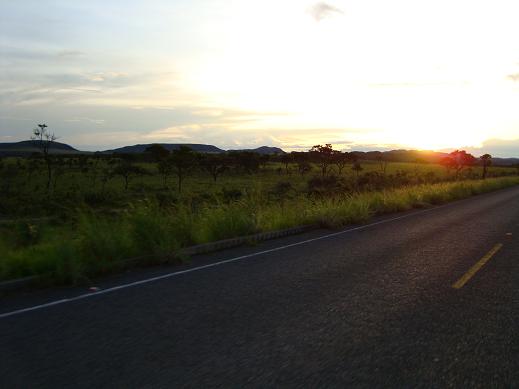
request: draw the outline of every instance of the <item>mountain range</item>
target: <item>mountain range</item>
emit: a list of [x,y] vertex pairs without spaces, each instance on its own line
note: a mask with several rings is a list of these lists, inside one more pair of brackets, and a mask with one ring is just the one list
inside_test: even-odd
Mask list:
[[[255,152],[261,154],[282,154],[286,153],[281,149],[276,147],[262,146],[254,149],[224,150],[213,145],[199,144],[183,144],[157,143],[169,151],[178,149],[182,146],[190,147],[193,151],[201,153],[223,153],[227,151],[246,151]],[[24,156],[40,152],[38,142],[34,140],[6,143],[0,143],[0,156]],[[126,146],[114,149],[99,151],[104,154],[126,154],[143,153],[151,144],[136,144],[138,145]],[[67,144],[57,142],[53,142],[49,149],[50,153],[55,154],[89,154],[93,152],[78,150]]]
[[[442,152],[410,150],[393,150],[384,152],[372,151],[365,152],[359,151],[351,151],[361,160],[377,160],[382,153],[384,160],[395,162],[420,162],[437,163],[449,154]],[[160,143],[158,144],[170,151],[178,149],[181,146],[188,146],[193,150],[200,153],[218,153],[238,151],[247,151],[270,155],[281,154],[285,154],[285,151],[277,147],[263,146],[253,149],[225,150],[212,145],[202,144],[180,144]],[[5,156],[26,156],[40,151],[38,145],[37,141],[29,140],[25,141],[8,143],[0,143],[0,157]],[[108,154],[124,154],[143,153],[151,144],[136,144],[138,145],[128,146],[102,151],[99,153]],[[90,154],[94,152],[82,151],[78,150],[67,144],[57,142],[53,142],[50,148],[50,152],[54,154]],[[502,166],[519,164],[519,158],[502,158],[492,157],[493,164]]]

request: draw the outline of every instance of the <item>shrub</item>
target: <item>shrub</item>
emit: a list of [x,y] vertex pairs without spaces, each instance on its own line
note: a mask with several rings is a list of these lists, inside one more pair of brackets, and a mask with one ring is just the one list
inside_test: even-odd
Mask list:
[[334,175],[330,175],[328,176],[317,176],[310,178],[307,182],[308,193],[311,195],[315,195],[319,197],[327,196],[346,193],[351,192],[351,188],[348,186],[344,180]]
[[225,239],[243,235],[247,235],[256,232],[256,223],[255,214],[253,210],[246,206],[244,202],[237,202],[227,205],[222,205],[218,207],[208,207],[201,211],[195,223],[193,233],[194,239],[196,243],[204,243],[216,240]]
[[[90,276],[114,270],[123,266],[120,261],[131,257],[142,256],[140,263],[154,262],[161,258],[169,259],[169,254],[181,247],[265,231],[281,229],[307,224],[317,223],[324,227],[336,228],[351,224],[364,223],[373,215],[406,210],[431,204],[439,204],[481,193],[519,184],[518,176],[483,180],[447,182],[435,184],[424,184],[373,192],[351,193],[337,192],[332,196],[318,197],[298,196],[283,201],[269,202],[259,187],[246,192],[240,201],[223,202],[213,206],[202,203],[194,207],[187,199],[171,207],[164,207],[157,201],[146,200],[135,203],[124,211],[111,215],[80,211],[76,213],[73,223],[62,225],[33,226],[27,223],[18,223],[12,228],[3,228],[0,235],[0,280],[31,275],[52,273],[55,282],[76,282]],[[338,181],[334,178],[316,179],[315,184],[336,186]],[[282,184],[283,192],[290,186]]]

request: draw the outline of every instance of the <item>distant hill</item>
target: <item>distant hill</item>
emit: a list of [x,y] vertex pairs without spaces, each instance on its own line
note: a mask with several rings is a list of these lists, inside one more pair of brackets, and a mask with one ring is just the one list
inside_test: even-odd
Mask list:
[[163,147],[169,151],[176,150],[180,148],[180,146],[186,146],[190,148],[194,151],[202,153],[221,153],[226,151],[212,145],[200,144],[179,144],[157,143],[153,143],[151,144],[139,144],[131,146],[126,146],[119,148],[104,151],[101,153],[112,154],[110,153],[122,154],[126,154],[141,153],[145,152],[146,148],[154,144],[157,144]]
[[227,150],[233,152],[237,152],[240,151],[253,152],[264,155],[281,154],[285,154],[285,150],[284,152],[281,148],[275,147],[266,146],[263,146],[253,149]]
[[[385,161],[396,162],[415,162],[434,163],[438,163],[449,154],[448,153],[442,152],[411,150],[393,150],[384,152],[376,151],[370,151],[366,152],[358,151],[352,151],[352,153],[356,155],[359,160],[377,160],[382,154]],[[492,157],[492,164],[496,166],[507,166],[514,165],[519,163],[519,158],[506,158]],[[477,158],[479,155],[473,155]]]
[[393,150],[384,152],[376,151],[370,151],[366,152],[356,151],[351,152],[356,155],[358,159],[365,160],[377,160],[382,154],[384,160],[392,162],[415,162],[438,163],[442,159],[447,156],[447,153],[429,151],[407,150]]
[[[383,152],[377,151],[351,151],[351,153],[356,155],[359,160],[378,160],[382,154],[385,160],[392,162],[411,162],[438,163],[449,154],[442,152],[411,150],[392,150]],[[182,146],[186,146],[199,153],[217,153],[245,151],[266,155],[285,154],[285,151],[278,147],[264,146],[253,149],[229,150],[224,150],[213,145],[199,144],[157,143],[170,151],[179,149]],[[31,154],[40,152],[37,141],[28,140],[24,141],[7,143],[0,143],[0,157],[11,156],[27,156]],[[103,154],[127,154],[144,153],[146,148],[156,143],[140,144],[102,151]],[[58,142],[53,142],[50,149],[51,154],[89,154],[93,152],[81,151],[76,149],[70,145]],[[491,159],[494,166],[507,166],[519,164],[519,158],[501,158],[495,157]]]
[[[30,140],[24,141],[8,143],[0,143],[0,156],[23,156],[34,153],[39,153],[40,149],[37,141]],[[53,142],[49,148],[49,152],[53,154],[73,154],[84,153],[66,144],[58,142]]]
[[[199,144],[178,144],[156,143],[159,145],[170,151],[179,149],[180,146],[185,146],[189,147],[194,151],[201,153],[222,153],[226,151],[213,145]],[[102,151],[104,153],[118,153],[120,154],[143,153],[147,148],[155,143],[151,144],[140,144],[131,146],[127,146],[111,150]],[[247,151],[262,154],[282,154],[286,153],[281,149],[276,147],[263,146],[253,149],[227,150],[228,151]]]
[[499,158],[495,157],[497,158],[492,158],[492,164],[495,166],[502,166],[515,165],[519,164],[519,158]]
[[[169,151],[176,150],[182,146],[186,146],[199,153],[223,153],[227,151],[213,145],[201,144],[157,143],[151,143],[149,144],[140,144],[129,146],[125,146],[118,148],[102,151],[103,154],[127,154],[144,153],[147,148],[153,144],[157,144],[163,147]],[[0,143],[0,156],[25,156],[34,153],[41,152],[36,141],[25,141],[9,143]],[[54,154],[86,154],[91,152],[80,151],[66,144],[58,142],[55,142],[51,145],[50,152]],[[275,147],[263,146],[255,149],[237,150],[227,150],[230,151],[246,151],[255,152],[261,154],[281,154],[285,153],[282,149]]]

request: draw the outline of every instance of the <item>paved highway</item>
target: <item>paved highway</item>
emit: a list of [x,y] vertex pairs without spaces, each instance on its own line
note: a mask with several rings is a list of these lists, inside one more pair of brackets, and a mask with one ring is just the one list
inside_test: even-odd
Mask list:
[[179,268],[149,269],[101,281],[99,294],[76,288],[40,292],[0,299],[0,388],[70,387],[78,388],[127,387],[458,387],[519,387],[519,188],[512,188],[435,208],[377,219],[374,224],[328,236],[331,232],[319,231],[198,258],[191,265]]

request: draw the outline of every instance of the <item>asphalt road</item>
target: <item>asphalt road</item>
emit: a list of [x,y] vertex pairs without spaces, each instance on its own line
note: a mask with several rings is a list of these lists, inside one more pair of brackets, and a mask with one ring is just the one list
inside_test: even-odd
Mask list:
[[[327,237],[328,232],[319,231],[199,258],[190,267],[145,270],[101,282],[102,289],[240,256],[246,256],[234,261],[160,279],[25,312],[15,310],[86,293],[84,289],[65,289],[4,298],[0,303],[0,388],[194,387],[519,387],[519,188],[512,188],[421,212],[396,215],[377,220],[377,224]],[[479,262],[480,266],[459,288],[452,286]]]

